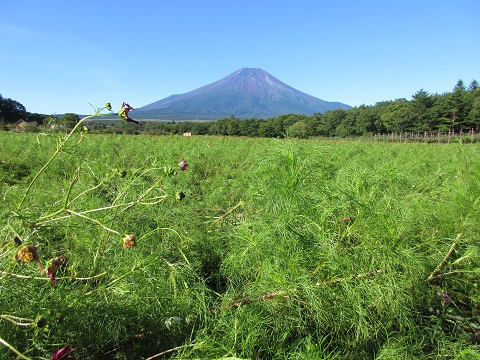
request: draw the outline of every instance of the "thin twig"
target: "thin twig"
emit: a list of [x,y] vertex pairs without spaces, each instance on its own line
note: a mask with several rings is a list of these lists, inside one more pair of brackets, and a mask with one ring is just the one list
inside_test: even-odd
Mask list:
[[[3,319],[8,321],[12,323],[17,326],[24,327],[32,326],[34,320],[31,319],[21,318],[9,315],[0,315],[0,319]],[[29,322],[24,322],[27,321]]]
[[367,273],[354,275],[344,278],[339,278],[316,283],[316,286],[333,284],[349,280],[358,279],[360,279],[369,276],[373,276],[376,274],[381,274],[385,272],[385,270],[381,269],[379,269],[375,271],[370,271]]
[[92,191],[103,185],[103,183],[101,183],[93,187],[86,190],[85,190],[79,194],[68,203],[68,205],[72,204],[75,201],[82,196],[88,192]]
[[186,344],[188,345],[184,345],[173,348],[162,352],[152,356],[146,359],[146,360],[150,360],[158,358],[164,355],[166,355],[183,348],[190,347],[194,346],[194,344]]
[[259,295],[248,296],[242,297],[244,298],[237,299],[233,302],[225,306],[218,308],[212,309],[211,313],[215,314],[221,311],[235,309],[239,308],[240,306],[250,304],[261,300],[265,300],[282,299],[298,303],[304,305],[308,306],[312,306],[311,304],[304,301],[291,296],[287,295],[286,291],[281,290],[279,291],[273,291]]
[[[113,280],[107,284],[106,283],[105,289],[107,289],[114,285],[116,283],[122,280],[131,274],[147,259],[149,258],[146,258],[138,264],[134,264],[134,265],[130,271],[124,274]],[[97,289],[94,289],[85,293],[84,296],[89,295],[98,290],[99,290],[99,288],[95,288]]]
[[214,222],[217,222],[222,220],[228,215],[236,209],[244,204],[243,200],[242,202],[241,200],[239,203],[229,210],[224,213],[223,215],[216,217],[215,218]]
[[458,271],[453,271],[440,274],[433,276],[431,280],[442,277],[458,274],[479,273],[477,272],[479,271],[471,270],[473,271],[463,270],[456,270]]
[[448,260],[453,253],[455,249],[455,248],[463,235],[461,232],[460,234],[458,234],[456,238],[445,257],[437,267],[430,275],[427,279],[427,281],[431,281],[440,271],[441,269]]
[[[60,220],[69,218],[74,215],[74,214],[69,214],[64,216],[58,217],[59,218],[48,219],[49,217],[65,211],[66,212],[74,212],[68,209],[59,209],[61,210],[36,220],[35,226],[42,226],[47,224],[53,222]],[[83,211],[76,213],[75,214],[76,215],[80,216],[89,213],[97,212],[101,211],[108,210],[119,207],[135,205],[137,201],[133,201],[133,202],[114,205],[105,207],[92,209]],[[49,220],[44,220],[47,219]],[[42,220],[44,221],[39,221]]]
[[0,315],[0,318],[7,319],[7,318],[14,321],[18,322],[25,321],[33,322],[35,320],[27,318],[22,318],[11,315]]
[[[50,281],[50,278],[46,277],[39,277],[29,276],[12,273],[5,272],[0,270],[0,274],[5,275],[7,275],[16,278],[24,279],[43,280]],[[97,275],[89,277],[72,278],[68,277],[59,277],[55,278],[58,280],[65,279],[71,279],[81,281],[91,280],[92,279],[103,276],[107,274],[107,272],[104,272]]]
[[97,220],[94,219],[76,212],[72,210],[66,209],[65,211],[69,214],[77,216],[85,219],[95,223],[100,226],[105,230],[116,234],[118,235],[122,235],[120,233],[115,230],[111,229],[107,227]]
[[18,350],[14,347],[1,338],[0,339],[0,343],[9,349],[13,352],[18,356],[23,359],[27,360],[31,360],[32,359],[24,355]]

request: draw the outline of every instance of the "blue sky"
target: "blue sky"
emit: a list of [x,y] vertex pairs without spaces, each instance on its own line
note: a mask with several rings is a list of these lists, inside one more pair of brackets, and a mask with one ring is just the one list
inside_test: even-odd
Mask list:
[[399,98],[409,98],[422,88],[433,94],[451,91],[460,78],[468,85],[473,79],[480,80],[480,0],[290,0],[159,0],[155,1],[91,0],[74,1],[64,0],[0,0],[0,95],[20,102],[31,112],[50,114],[69,112],[84,114],[92,113],[89,103],[98,108],[108,101],[116,108],[124,101],[138,108],[173,94],[184,93],[220,79],[241,68],[248,67],[261,68],[292,87],[324,100],[341,102],[354,106]]

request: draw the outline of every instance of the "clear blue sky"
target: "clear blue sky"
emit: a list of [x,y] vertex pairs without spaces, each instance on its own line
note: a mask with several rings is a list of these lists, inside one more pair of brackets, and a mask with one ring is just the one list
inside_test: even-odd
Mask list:
[[450,92],[460,78],[468,85],[474,79],[480,81],[480,1],[474,0],[170,0],[143,1],[103,0],[0,0],[0,95],[23,103],[27,111],[49,114],[71,112],[86,114],[91,112],[90,104],[101,106],[109,100],[116,109],[124,101],[138,108],[173,94],[184,93],[218,80],[243,67],[261,68],[292,87],[324,100],[341,102],[354,106],[399,98],[411,99],[412,95],[422,88],[431,93]]

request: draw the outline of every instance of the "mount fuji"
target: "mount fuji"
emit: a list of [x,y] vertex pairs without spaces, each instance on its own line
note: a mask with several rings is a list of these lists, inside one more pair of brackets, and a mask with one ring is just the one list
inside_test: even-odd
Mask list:
[[144,119],[173,120],[213,120],[233,116],[240,119],[251,118],[269,118],[292,113],[298,114],[311,115],[341,108],[350,110],[351,106],[338,102],[331,102],[322,100],[295,89],[285,84],[262,69],[254,68],[242,68],[219,80],[189,92],[170,96],[137,109],[134,117]]

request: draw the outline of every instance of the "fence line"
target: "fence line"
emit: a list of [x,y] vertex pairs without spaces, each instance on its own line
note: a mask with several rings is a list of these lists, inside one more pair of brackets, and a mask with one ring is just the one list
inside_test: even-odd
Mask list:
[[436,143],[445,143],[456,142],[473,143],[477,142],[478,138],[474,129],[473,128],[467,133],[462,131],[456,132],[453,130],[442,132],[441,131],[435,132],[404,132],[397,134],[393,133],[387,134],[373,134],[370,136],[370,140],[376,142],[413,142]]

